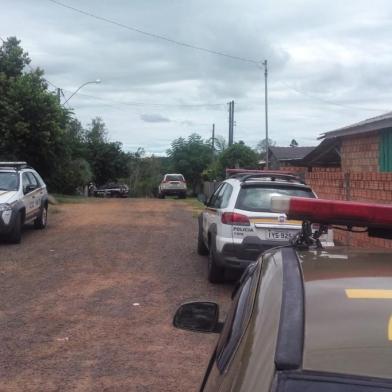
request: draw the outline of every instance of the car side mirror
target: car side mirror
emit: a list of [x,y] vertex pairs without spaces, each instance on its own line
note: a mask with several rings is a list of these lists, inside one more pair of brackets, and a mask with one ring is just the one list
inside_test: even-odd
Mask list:
[[177,310],[173,320],[173,324],[176,328],[198,332],[213,333],[220,333],[224,324],[219,322],[219,307],[216,303],[210,302],[190,302],[181,305]]
[[28,184],[30,185],[26,185],[24,193],[26,194],[31,192],[36,189],[37,189],[37,186],[36,185]]

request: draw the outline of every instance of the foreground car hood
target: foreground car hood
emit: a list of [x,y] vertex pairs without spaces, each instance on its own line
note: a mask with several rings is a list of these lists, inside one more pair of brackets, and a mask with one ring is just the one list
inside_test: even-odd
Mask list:
[[10,202],[8,201],[12,201],[13,197],[16,195],[17,191],[0,191],[0,204]]

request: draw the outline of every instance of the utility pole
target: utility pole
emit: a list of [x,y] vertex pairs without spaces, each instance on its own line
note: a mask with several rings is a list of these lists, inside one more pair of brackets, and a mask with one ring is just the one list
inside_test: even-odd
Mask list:
[[215,140],[215,124],[212,124],[212,157],[214,160]]
[[265,136],[266,144],[265,142],[266,150],[265,160],[266,162],[266,168],[268,171],[269,165],[269,146],[268,125],[268,88],[267,84],[268,76],[268,66],[267,61],[266,59],[263,63],[264,67],[265,85]]
[[60,105],[61,101],[61,89],[59,88],[57,88],[57,96],[58,102]]
[[234,124],[234,100],[229,102],[229,133],[228,144],[230,147],[233,143]]
[[229,108],[229,122],[228,139],[228,146],[232,145],[231,144],[231,124],[232,120],[231,115],[232,114],[231,111],[231,102],[232,101],[228,102]]

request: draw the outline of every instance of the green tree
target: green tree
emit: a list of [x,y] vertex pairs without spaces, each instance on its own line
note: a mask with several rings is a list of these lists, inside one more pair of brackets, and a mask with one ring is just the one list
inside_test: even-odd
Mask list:
[[0,48],[0,73],[4,73],[6,77],[17,77],[22,75],[24,69],[31,61],[27,53],[23,49],[20,45],[20,41],[15,37],[9,37],[2,45]]
[[258,156],[257,152],[242,142],[238,142],[229,147],[219,156],[218,160],[221,173],[223,173],[226,168],[241,168],[254,169],[258,167]]
[[65,127],[70,117],[70,113],[60,106],[54,94],[50,93],[47,88],[47,84],[43,76],[43,71],[38,69],[27,72],[23,69],[30,61],[27,54],[23,52],[18,39],[11,37],[3,44],[0,51],[0,159],[25,160],[39,170],[50,187],[55,187],[62,172],[69,157],[65,137]]
[[[265,138],[263,139],[257,143],[256,147],[256,151],[260,154],[261,159],[264,159],[266,151],[267,143],[267,139]],[[275,144],[277,143],[273,140],[269,138],[268,139],[268,145],[269,147],[277,145]]]
[[196,193],[201,184],[202,177],[202,173],[208,166],[212,160],[211,145],[203,140],[200,135],[195,133],[190,135],[187,139],[181,137],[175,140],[171,143],[171,147],[167,152],[171,162],[171,167],[174,172],[183,174],[192,189],[193,193]]
[[130,154],[125,153],[122,149],[122,144],[119,142],[109,142],[107,136],[107,130],[104,122],[98,117],[93,119],[88,130],[85,131],[86,151],[87,160],[90,164],[93,174],[94,182],[98,185],[102,185],[110,181],[115,181],[119,178],[129,177],[130,171]]
[[77,119],[73,118],[72,113],[61,106],[55,94],[50,92],[42,70],[25,68],[31,62],[28,54],[24,51],[15,37],[10,37],[0,47],[0,160],[22,160],[26,161],[37,169],[43,177],[48,185],[50,191],[73,193],[76,188],[87,184],[92,178],[99,184],[129,175],[129,166],[130,154],[123,152],[121,143],[109,141],[105,123],[98,117],[93,120],[86,131]]

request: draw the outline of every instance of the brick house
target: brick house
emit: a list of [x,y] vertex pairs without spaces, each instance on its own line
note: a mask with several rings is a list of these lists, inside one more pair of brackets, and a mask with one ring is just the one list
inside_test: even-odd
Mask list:
[[372,118],[337,130],[324,133],[321,137],[324,141],[334,142],[340,148],[341,163],[341,167],[344,172],[348,171],[359,172],[374,172],[379,173],[388,172],[392,172],[392,111],[383,115]]
[[[383,115],[368,119],[352,125],[322,134],[320,138],[322,142],[299,162],[298,172],[302,172],[308,182],[320,197],[334,199],[360,201],[388,204],[392,203],[392,111]],[[392,240],[388,240],[368,237],[367,234],[357,234],[335,231],[335,237],[342,242],[357,246],[372,246],[392,248]],[[306,172],[302,171],[306,166]]]

